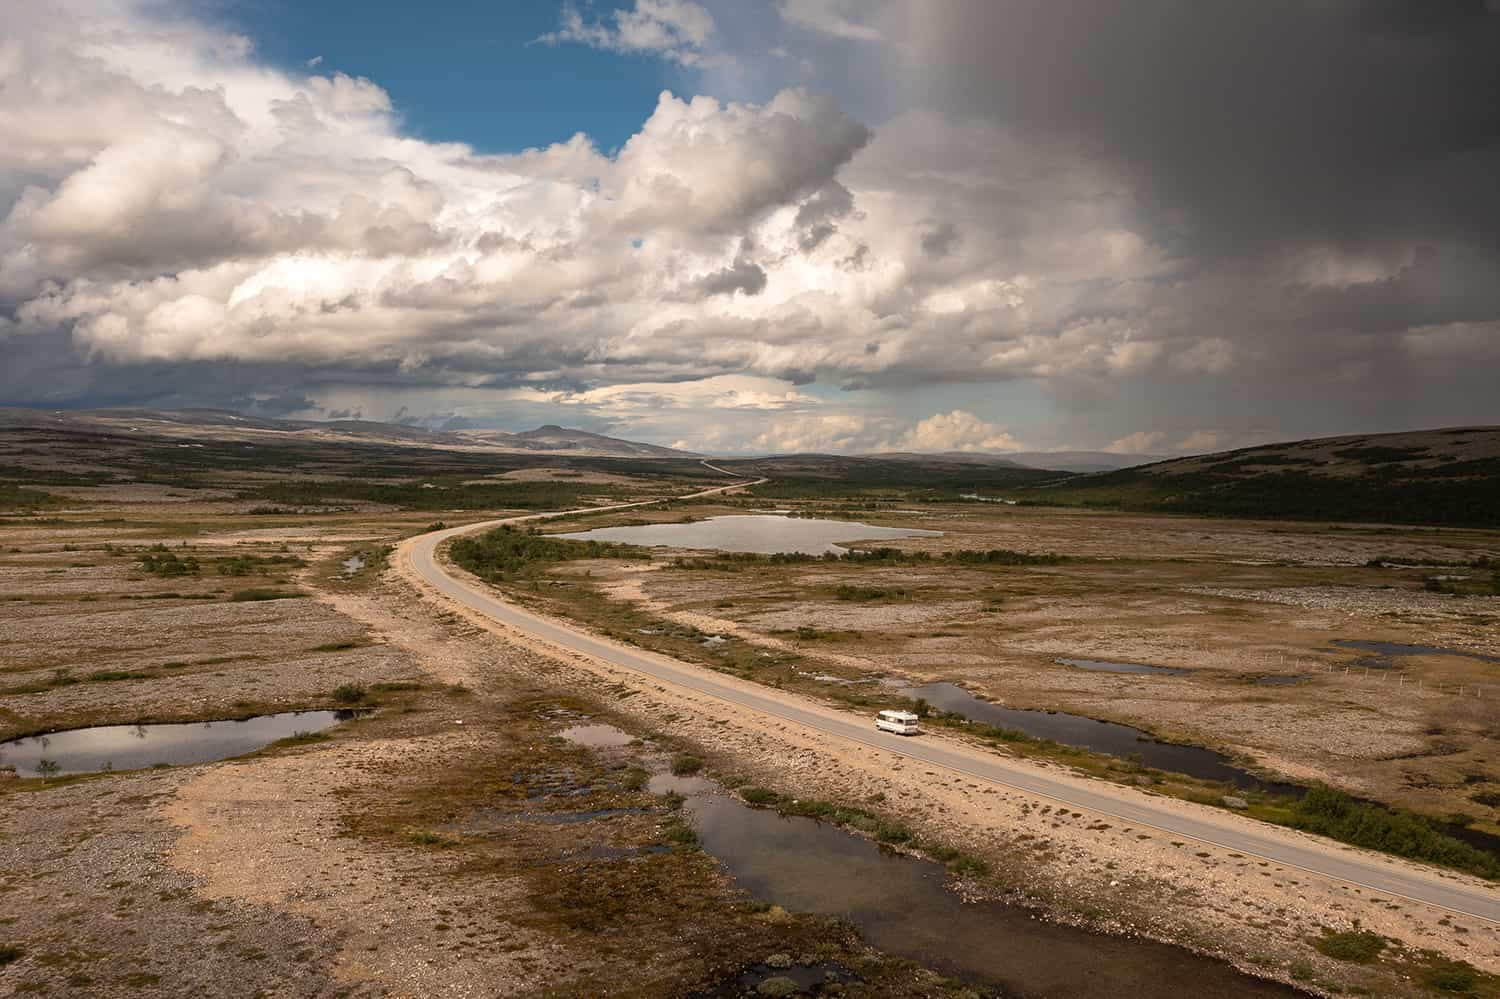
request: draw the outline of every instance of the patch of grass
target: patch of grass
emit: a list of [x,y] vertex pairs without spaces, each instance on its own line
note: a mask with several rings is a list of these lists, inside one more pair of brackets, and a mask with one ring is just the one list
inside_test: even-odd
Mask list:
[[330,652],[341,651],[360,647],[361,643],[357,641],[342,641],[340,642],[326,643],[312,648],[311,652]]
[[639,791],[645,788],[649,780],[649,773],[641,767],[631,767],[625,771],[621,781],[621,787],[628,791]]
[[331,741],[333,737],[325,732],[313,732],[301,731],[272,743],[272,747],[290,747],[302,745],[314,744]]
[[698,845],[698,836],[690,824],[675,817],[664,826],[661,839],[664,843],[681,847],[692,847]]
[[423,689],[423,684],[412,681],[384,681],[373,684],[371,689],[376,693],[392,693],[417,691]]
[[741,788],[738,793],[748,804],[766,806],[776,804],[780,799],[780,795],[773,791],[757,786]]
[[836,598],[841,601],[856,601],[860,602],[903,599],[908,595],[905,589],[890,589],[849,584],[839,584],[835,591]]
[[12,945],[0,945],[0,967],[3,967],[20,959],[24,954],[24,950],[18,946]]
[[61,497],[39,490],[24,488],[8,483],[0,483],[0,510],[13,511],[32,511],[61,505],[63,501]]
[[1485,977],[1480,971],[1466,962],[1439,959],[1433,962],[1421,977],[1422,983],[1428,988],[1436,992],[1454,995],[1471,996],[1477,995]]
[[407,837],[408,841],[414,844],[426,846],[449,847],[456,845],[456,841],[450,839],[430,830],[416,830],[409,833]]
[[301,598],[306,595],[299,591],[289,591],[266,588],[248,588],[233,592],[228,598],[230,602],[251,602]]
[[671,773],[676,776],[689,776],[697,773],[703,768],[703,761],[697,756],[690,754],[678,754],[671,762]]
[[228,576],[267,575],[275,571],[304,566],[306,562],[299,557],[287,554],[260,556],[242,554],[217,561],[217,571],[219,575]]
[[1387,945],[1385,939],[1379,935],[1368,931],[1356,931],[1336,932],[1326,931],[1322,937],[1314,941],[1314,947],[1322,953],[1337,960],[1360,963],[1367,963],[1377,958]]

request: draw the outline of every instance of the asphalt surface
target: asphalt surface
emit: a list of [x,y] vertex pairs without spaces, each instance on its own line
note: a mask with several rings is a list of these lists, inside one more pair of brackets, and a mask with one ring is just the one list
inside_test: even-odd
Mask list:
[[[879,749],[1125,822],[1236,852],[1395,897],[1434,905],[1467,916],[1500,924],[1500,891],[1447,879],[1443,873],[1335,844],[1309,843],[1303,836],[1233,815],[1203,808],[1191,815],[1178,803],[1164,808],[1145,795],[1111,785],[1101,791],[1051,778],[1030,767],[1015,766],[1005,759],[962,751],[933,738],[897,736],[875,731],[872,718],[832,712],[782,693],[772,696],[729,683],[707,669],[596,638],[566,624],[527,611],[448,574],[436,558],[437,547],[452,537],[498,526],[586,512],[574,510],[497,520],[424,534],[408,544],[411,568],[432,588],[487,617],[547,643],[608,662],[767,716],[792,722],[848,742]],[[694,494],[699,497],[738,488],[752,483],[739,483]],[[649,504],[631,503],[593,509],[625,509]]]

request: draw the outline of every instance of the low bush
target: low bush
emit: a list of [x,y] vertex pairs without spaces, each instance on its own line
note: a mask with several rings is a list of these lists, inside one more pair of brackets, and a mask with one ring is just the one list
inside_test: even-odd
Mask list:
[[1366,963],[1375,959],[1386,946],[1385,939],[1377,934],[1366,931],[1349,931],[1345,932],[1330,932],[1314,942],[1315,948],[1327,956],[1343,961]]
[[517,530],[506,526],[474,538],[459,538],[452,543],[450,554],[454,562],[487,582],[503,581],[525,570],[552,563],[577,559],[620,558],[639,558],[646,553],[636,546],[564,539]]
[[677,776],[689,776],[697,773],[702,769],[703,763],[701,759],[691,754],[680,754],[673,759],[671,766],[671,772]]
[[1311,788],[1296,804],[1286,824],[1354,845],[1456,868],[1493,880],[1500,879],[1500,861],[1493,856],[1443,832],[1424,817],[1411,812],[1357,801],[1345,793],[1323,786]]
[[174,577],[199,574],[201,567],[199,560],[192,556],[180,557],[175,553],[166,550],[165,545],[155,545],[151,549],[137,557],[139,568],[147,574],[162,577]]
[[361,703],[367,698],[367,692],[364,687],[356,684],[344,684],[336,687],[332,694],[332,699],[338,704],[353,705]]
[[1424,984],[1435,991],[1458,995],[1474,995],[1478,990],[1482,980],[1479,972],[1466,962],[1456,961],[1443,961],[1432,967],[1423,977]]

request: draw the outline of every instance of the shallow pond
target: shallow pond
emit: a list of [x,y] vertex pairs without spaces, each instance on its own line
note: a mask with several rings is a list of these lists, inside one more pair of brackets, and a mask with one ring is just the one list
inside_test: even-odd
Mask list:
[[59,732],[0,743],[0,766],[12,765],[22,777],[40,776],[38,762],[49,761],[57,767],[50,774],[69,774],[138,769],[160,764],[183,765],[211,762],[245,754],[295,734],[318,732],[356,716],[354,711],[307,711],[273,714],[246,719],[192,723],[104,726]]
[[1350,649],[1370,653],[1370,657],[1360,660],[1357,665],[1377,668],[1390,667],[1393,659],[1408,656],[1437,655],[1468,658],[1488,663],[1500,663],[1500,657],[1450,648],[1426,645],[1364,640],[1336,640],[1331,644],[1343,649]]
[[1060,658],[1055,661],[1060,664],[1091,671],[1133,674],[1160,675],[1184,675],[1190,673],[1188,669],[1084,659],[1068,658]]
[[1008,708],[982,700],[955,684],[939,682],[902,690],[903,696],[924,699],[932,706],[977,722],[1021,731],[1032,736],[1123,758],[1138,756],[1145,766],[1213,781],[1225,782],[1243,789],[1301,796],[1305,790],[1297,785],[1263,780],[1229,762],[1228,758],[1207,748],[1162,742],[1133,727],[1068,713]]
[[558,734],[564,739],[577,745],[594,748],[605,748],[626,746],[635,741],[635,737],[611,725],[596,723],[576,725],[561,730]]
[[760,554],[797,553],[817,555],[845,553],[837,542],[867,541],[940,536],[942,532],[916,529],[879,527],[851,521],[791,517],[775,515],[728,515],[687,523],[610,527],[558,535],[562,538],[631,544],[649,547],[664,546]]
[[685,803],[703,845],[752,896],[793,911],[815,913],[849,920],[870,944],[887,953],[918,961],[944,974],[1003,988],[1006,994],[1047,999],[1087,997],[1159,999],[1293,996],[1292,990],[1241,975],[1227,965],[1165,945],[1105,936],[1039,921],[1020,908],[992,902],[966,903],[945,886],[947,873],[940,864],[883,850],[872,842],[825,823],[751,807],[718,793],[692,796]]

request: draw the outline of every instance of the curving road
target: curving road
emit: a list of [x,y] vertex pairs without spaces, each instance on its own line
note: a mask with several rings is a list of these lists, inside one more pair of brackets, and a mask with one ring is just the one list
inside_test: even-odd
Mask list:
[[[908,739],[874,731],[872,721],[798,697],[733,679],[668,657],[601,639],[562,622],[529,612],[446,572],[435,556],[440,544],[457,535],[515,523],[560,517],[589,511],[570,510],[482,522],[422,535],[403,543],[404,555],[419,578],[434,590],[491,619],[560,648],[602,660],[758,713],[801,725],[838,739],[893,753],[971,777],[1114,818],[1392,896],[1432,905],[1463,915],[1500,924],[1500,892],[1473,881],[1379,855],[1350,849],[1227,813],[1177,802],[1164,806],[1141,793],[1108,784],[1053,778],[1031,766],[934,738]],[[694,493],[689,499],[719,493],[764,481],[758,479]],[[650,504],[644,501],[591,509],[598,510],[626,509]]]

